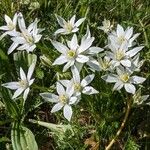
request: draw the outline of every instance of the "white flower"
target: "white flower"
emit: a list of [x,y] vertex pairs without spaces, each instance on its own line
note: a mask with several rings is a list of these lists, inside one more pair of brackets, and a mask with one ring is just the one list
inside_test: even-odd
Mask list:
[[55,33],[55,35],[60,34],[60,33],[63,34],[68,34],[77,32],[79,29],[80,28],[78,28],[85,19],[86,18],[83,18],[79,19],[76,23],[75,20],[75,16],[76,18],[75,14],[69,21],[65,21],[62,17],[58,16],[56,16],[57,20],[59,24],[62,28],[58,29]]
[[20,79],[17,83],[16,81],[14,82],[9,82],[1,85],[9,89],[16,90],[12,98],[13,99],[17,98],[17,97],[23,93],[23,97],[24,101],[26,100],[30,89],[30,86],[33,84],[34,80],[35,79],[31,79],[31,77],[33,73],[35,67],[35,63],[32,63],[28,70],[27,77],[26,75],[22,68],[20,66]]
[[104,20],[102,23],[104,25],[97,28],[100,29],[104,31],[106,33],[110,32],[112,29],[113,25],[111,25],[110,21],[105,19]]
[[102,76],[102,80],[103,79],[107,82],[111,83],[115,83],[114,88],[113,86],[113,90],[120,90],[123,86],[127,92],[130,93],[134,94],[136,90],[135,86],[132,84],[139,84],[143,83],[146,79],[142,77],[136,76],[131,76],[132,72],[129,72],[131,71],[126,69],[125,71],[125,69],[121,67],[116,69],[117,73],[117,75],[115,74],[111,74]]
[[120,46],[124,43],[127,43],[128,48],[129,47],[133,46],[133,42],[139,35],[139,33],[133,35],[133,27],[129,28],[129,26],[125,31],[122,26],[118,24],[117,26],[117,30],[112,32],[112,33],[109,34],[108,38],[110,41],[110,43],[115,43],[115,44]]
[[134,48],[129,50],[127,44],[128,43],[124,43],[120,46],[119,46],[115,44],[113,44],[109,45],[109,47],[111,50],[111,52],[109,51],[106,52],[107,57],[108,57],[112,59],[112,62],[111,62],[114,67],[122,65],[125,67],[131,67],[131,61],[130,57],[131,58],[137,54],[137,53],[143,49],[143,46],[137,47]]
[[5,31],[5,33],[0,36],[0,40],[1,39],[8,34],[9,35],[13,35],[16,33],[14,32],[16,29],[18,15],[16,12],[14,16],[12,20],[9,16],[6,15],[4,16],[6,24],[5,26],[1,26],[0,29],[1,30]]
[[40,93],[40,96],[42,96],[42,98],[49,102],[56,103],[53,107],[51,111],[53,113],[57,111],[58,111],[63,108],[63,114],[65,118],[69,121],[71,120],[72,114],[72,109],[71,105],[76,103],[75,102],[77,101],[77,97],[75,96],[73,96],[74,91],[72,87],[69,84],[66,89],[66,91],[64,88],[58,81],[56,86],[58,95],[56,95],[52,93]]
[[133,96],[133,103],[134,105],[138,105],[145,104],[150,105],[150,102],[147,102],[147,100],[149,97],[149,95],[141,95],[141,88],[139,88]]
[[63,73],[64,72],[69,68],[74,65],[76,64],[74,63],[79,63],[81,65],[87,62],[88,62],[89,58],[90,57],[85,55],[86,52],[90,47],[91,46],[93,41],[94,41],[94,37],[90,38],[87,39],[82,42],[80,46],[78,44],[77,38],[76,34],[74,34],[71,40],[67,42],[68,47],[61,43],[56,41],[51,41],[54,47],[61,53],[62,53],[61,56],[60,56],[54,61],[53,65],[59,65],[63,64],[67,63],[66,64],[63,69]]
[[38,43],[42,36],[43,35],[39,34],[42,30],[43,29],[38,29],[37,26],[38,21],[36,18],[35,21],[28,26],[28,28],[26,28],[25,22],[22,14],[20,12],[18,15],[18,20],[19,28],[21,32],[18,36],[13,37],[10,39],[14,42],[13,43],[8,50],[8,54],[10,54],[13,50],[17,48],[17,50],[26,50],[28,52],[32,52],[36,47],[36,43]]
[[78,70],[74,65],[71,69],[73,77],[71,80],[60,80],[61,83],[66,87],[68,86],[66,85],[71,85],[74,89],[75,94],[76,96],[80,96],[81,93],[89,95],[94,94],[100,93],[92,87],[88,85],[92,82],[92,81],[94,78],[94,74],[88,75],[83,79],[81,81],[80,75]]

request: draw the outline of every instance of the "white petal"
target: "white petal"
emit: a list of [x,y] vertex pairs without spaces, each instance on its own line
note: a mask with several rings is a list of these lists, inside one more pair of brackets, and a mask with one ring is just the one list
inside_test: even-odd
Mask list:
[[20,68],[20,76],[21,80],[27,80],[26,77],[25,73],[21,67]]
[[103,49],[99,47],[90,47],[88,51],[88,54],[95,55],[93,54],[98,54],[98,53],[103,51],[105,49]]
[[33,83],[35,79],[31,79],[29,82],[29,86],[31,86]]
[[3,30],[6,31],[10,29],[6,26],[2,26],[1,25],[0,30]]
[[14,99],[20,95],[24,90],[23,88],[20,88],[16,90],[12,98],[13,99]]
[[34,52],[33,51],[36,47],[36,45],[34,44],[31,46],[27,49],[26,49],[28,53],[30,52]]
[[70,84],[71,84],[71,81],[69,80],[59,80],[59,81],[62,85],[66,87]]
[[129,83],[126,83],[124,86],[126,91],[129,93],[135,94],[136,88],[135,90],[135,86]]
[[140,34],[141,33],[138,33],[134,35],[129,41],[129,47],[131,47],[133,42]]
[[69,101],[70,106],[72,104],[73,104],[77,101],[77,97],[71,97]]
[[125,33],[125,37],[127,40],[130,39],[133,33],[133,27],[132,27],[128,29],[127,30]]
[[56,83],[57,93],[60,95],[64,95],[66,93],[64,87],[58,82]]
[[56,35],[60,33],[64,33],[66,30],[63,28],[56,30],[54,34],[55,35]]
[[120,36],[124,36],[124,30],[122,26],[118,24],[117,27],[117,34],[120,38]]
[[34,37],[34,43],[40,42],[38,41],[41,39],[42,35],[40,34],[36,35]]
[[74,33],[78,31],[80,29],[76,27],[71,31]]
[[60,53],[65,54],[67,53],[68,48],[63,44],[59,42],[55,41],[51,41],[52,44]]
[[74,34],[70,43],[70,49],[72,50],[76,50],[78,46],[78,43],[76,34]]
[[27,75],[27,79],[30,80],[32,75],[34,71],[35,65],[37,64],[33,63],[32,63],[29,68],[28,71]]
[[83,93],[88,95],[100,93],[92,87],[91,86],[87,86],[83,88],[85,89],[82,90],[82,94]]
[[80,54],[82,52],[83,52],[89,48],[92,44],[94,40],[94,37],[90,38],[89,38],[83,41],[80,46],[78,50]]
[[99,61],[97,61],[93,59],[94,60],[90,60],[87,62],[87,66],[88,65],[93,69],[99,71],[100,71],[100,66],[98,62]]
[[74,62],[76,61],[72,60],[68,62],[67,63],[63,68],[63,72],[67,71],[68,69],[69,68],[74,65]]
[[87,56],[82,55],[78,55],[78,58],[77,56],[76,61],[80,63],[84,63],[89,61],[89,57]]
[[13,23],[16,27],[18,15],[16,12],[13,18]]
[[46,93],[40,93],[39,95],[45,100],[53,103],[57,103],[59,101],[59,97],[56,95],[52,93],[44,92]]
[[69,84],[66,88],[66,94],[67,94],[69,98],[74,94],[74,86],[73,88],[72,84]]
[[20,86],[18,82],[10,82],[2,84],[2,86],[6,87],[7,88],[11,89],[15,90],[13,89],[18,89]]
[[60,16],[56,15],[56,18],[58,22],[61,27],[64,27],[64,24],[67,22]]
[[53,113],[60,110],[64,105],[62,103],[59,103],[55,104],[51,110],[51,113]]
[[53,65],[60,65],[65,63],[69,60],[66,59],[66,56],[62,55],[60,56],[54,61]]
[[73,17],[69,20],[71,21],[69,21],[71,25],[74,25],[75,20],[76,16],[77,15],[73,15]]
[[18,45],[18,43],[12,43],[12,44],[9,48],[7,54],[8,52],[8,55],[14,51]]
[[105,75],[101,77],[101,78],[107,82],[112,83],[118,82],[118,79],[116,75]]
[[23,44],[27,42],[26,41],[24,37],[12,37],[11,40],[19,44]]
[[23,97],[24,101],[27,99],[29,92],[30,89],[28,87],[24,92]]
[[94,78],[95,75],[93,74],[86,76],[81,82],[82,87],[84,87],[91,83]]
[[116,82],[113,88],[113,90],[119,90],[123,87],[123,83],[118,81],[119,82]]
[[4,17],[7,24],[12,23],[13,23],[10,17],[6,15]]
[[74,82],[77,83],[75,82],[80,83],[80,75],[78,69],[77,70],[76,66],[72,66],[71,69],[73,77]]
[[72,114],[72,110],[71,106],[67,105],[65,105],[63,111],[64,116],[69,122],[71,120]]
[[23,15],[21,14],[23,13],[19,13],[18,16],[18,24],[21,31],[25,29],[26,29],[26,27]]
[[142,83],[147,79],[142,77],[136,76],[132,76],[132,78],[130,79],[132,79],[134,84],[140,84]]
[[76,27],[80,26],[80,25],[85,19],[86,18],[82,18],[78,20],[75,24]]
[[142,50],[144,46],[140,46],[140,47],[133,48],[133,49],[128,51],[127,53],[126,51],[126,55],[130,56],[128,57],[133,57],[135,55],[140,51]]
[[131,67],[131,61],[127,59],[123,60],[120,61],[123,66],[127,67]]

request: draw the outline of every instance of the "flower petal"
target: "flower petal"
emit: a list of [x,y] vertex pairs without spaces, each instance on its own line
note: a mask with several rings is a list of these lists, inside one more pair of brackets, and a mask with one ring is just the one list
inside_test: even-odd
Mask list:
[[20,86],[18,82],[7,82],[9,83],[5,83],[1,85],[7,88],[12,89],[12,90],[20,88]]
[[124,88],[125,86],[125,90],[129,93],[135,94],[136,89],[134,85],[129,83],[125,83]]
[[89,57],[87,56],[82,55],[78,55],[78,58],[77,56],[76,61],[80,63],[84,63],[89,61]]
[[35,65],[37,64],[33,63],[32,63],[29,68],[28,71],[27,75],[27,79],[30,80],[32,75],[34,71]]
[[117,36],[120,36],[118,37],[123,36],[124,36],[124,30],[122,26],[118,24],[117,27]]
[[70,45],[70,49],[72,50],[76,50],[78,46],[78,43],[76,34],[74,34],[71,40]]
[[55,41],[53,41],[51,40],[52,45],[61,53],[64,54],[66,54],[68,49],[65,45],[59,42]]
[[59,97],[56,95],[52,93],[44,92],[46,93],[40,93],[39,95],[45,100],[50,102],[55,103],[59,102]]
[[62,103],[59,103],[55,104],[51,110],[51,113],[53,113],[60,110],[64,105]]
[[72,114],[73,113],[72,110],[71,106],[67,105],[65,105],[63,109],[63,113],[65,118],[69,121],[71,120]]
[[14,51],[19,44],[14,42],[15,43],[11,43],[13,44],[9,47],[7,54],[8,52],[8,55]]
[[92,87],[91,86],[87,86],[83,88],[85,89],[82,90],[82,94],[83,93],[88,95],[100,93]]
[[56,83],[57,93],[60,95],[64,95],[66,93],[64,87],[58,82]]
[[69,101],[70,106],[72,104],[73,104],[77,101],[77,97],[71,97]]
[[74,65],[74,62],[76,61],[72,60],[70,61],[66,62],[68,63],[63,67],[63,72],[67,71],[67,69]]
[[60,56],[54,61],[52,65],[60,65],[65,63],[69,60],[66,59],[66,56],[62,55]]
[[116,82],[113,88],[113,90],[120,90],[122,88],[124,84],[123,83],[118,81],[119,82]]
[[133,48],[133,49],[128,51],[127,53],[126,51],[126,55],[130,56],[128,57],[133,57],[135,55],[140,51],[142,50],[144,46],[140,46],[140,47]]
[[28,87],[24,92],[23,97],[24,101],[27,99],[29,92],[30,89]]
[[84,87],[91,83],[94,78],[94,76],[96,75],[92,74],[87,76],[81,81],[81,86]]
[[20,76],[21,80],[27,80],[25,73],[21,67],[20,68]]
[[109,83],[113,83],[118,82],[118,80],[117,76],[112,74],[113,75],[109,74],[111,75],[105,75],[101,77],[102,79]]
[[80,26],[80,25],[85,19],[86,18],[82,18],[78,20],[75,24],[76,27]]
[[76,66],[72,66],[71,69],[73,77],[74,82],[76,83],[80,83],[80,75],[78,69],[77,70]]
[[14,99],[20,95],[24,90],[24,88],[20,88],[16,90],[12,98],[13,99]]
[[132,76],[131,79],[131,81],[132,79],[134,84],[140,84],[142,83],[147,79],[142,77],[136,76]]
[[127,67],[131,67],[131,61],[127,59],[122,60],[120,61],[123,66]]

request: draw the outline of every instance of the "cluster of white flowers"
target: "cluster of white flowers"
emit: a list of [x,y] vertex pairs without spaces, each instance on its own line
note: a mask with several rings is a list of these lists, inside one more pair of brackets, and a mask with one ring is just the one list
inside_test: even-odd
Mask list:
[[[3,26],[0,27],[0,30],[6,31],[0,36],[0,40],[1,39],[7,35],[11,36],[11,39],[13,42],[9,49],[8,50],[8,54],[12,53],[15,49],[23,51],[24,50],[26,50],[28,52],[32,52],[36,47],[35,43],[39,42],[42,36],[43,35],[39,34],[42,30],[37,28],[37,23],[38,23],[37,19],[32,23],[30,24],[28,28],[26,28],[25,22],[23,16],[21,12],[14,14],[13,20],[11,20],[11,18],[9,16],[5,15],[5,18],[4,16],[7,25]],[[23,96],[24,102],[27,98],[30,90],[30,86],[33,84],[34,80],[35,79],[31,79],[36,63],[34,59],[28,70],[27,76],[24,71],[20,66],[20,76],[19,81],[10,82],[2,84],[2,86],[12,90],[16,90],[13,96],[12,95],[12,99],[14,99],[21,95],[23,92]],[[17,28],[17,21],[20,31],[20,32],[16,30]]]
[[[135,47],[136,45],[135,39],[139,36],[139,33],[133,35],[133,30],[132,26],[131,28],[128,27],[125,31],[122,26],[118,24],[117,27],[116,31],[107,32],[108,36],[108,45],[106,46],[105,57],[104,56],[105,62],[103,66],[105,66],[105,72],[107,69],[106,75],[102,76],[102,80],[103,79],[107,82],[111,83],[115,83],[113,90],[119,90],[123,87],[125,88],[126,92],[130,93],[135,94],[136,90],[134,84],[139,84],[143,83],[146,79],[145,78],[134,75],[132,75],[134,72],[139,71],[143,61],[140,61],[139,63],[139,53],[143,48],[145,46],[141,46]],[[101,29],[105,31],[105,27],[101,28]],[[107,61],[106,59],[107,57]]]
[[[15,14],[12,20],[11,19],[9,16],[5,15],[6,26],[2,26],[1,25],[0,30],[2,30],[6,32],[2,34],[0,38],[1,40],[4,36],[8,35],[11,36],[11,40],[13,41],[12,45],[10,46],[8,50],[8,54],[12,53],[15,49],[22,51],[22,50],[26,50],[28,52],[33,52],[33,51],[36,47],[35,43],[36,44],[41,39],[42,35],[40,33],[44,30],[37,28],[38,19],[37,21],[37,19],[27,27],[26,27],[23,15],[20,12]],[[20,31],[17,31],[17,22]]]
[[[75,14],[69,21],[65,21],[62,17],[56,16],[57,20],[59,24],[62,28],[57,30],[53,35],[63,35],[74,34],[70,40],[63,38],[63,42],[59,42],[55,40],[50,40],[55,49],[61,54],[53,63],[53,65],[63,65],[63,72],[70,70],[73,77],[69,80],[57,80],[56,85],[57,95],[47,92],[39,94],[44,99],[49,102],[55,103],[51,111],[52,113],[58,111],[63,108],[63,114],[66,119],[70,122],[73,113],[71,105],[75,105],[82,99],[82,94],[90,95],[100,93],[95,89],[89,85],[95,77],[93,73],[82,78],[80,75],[84,65],[88,65],[88,66],[92,72],[99,71],[105,71],[106,74],[102,76],[105,81],[111,83],[115,83],[113,90],[119,90],[124,87],[126,92],[130,93],[135,94],[136,90],[134,84],[140,84],[144,82],[145,78],[134,75],[133,76],[134,72],[139,71],[143,61],[139,61],[139,53],[143,48],[143,46],[135,47],[136,43],[135,40],[140,34],[133,34],[133,28],[128,27],[125,31],[122,26],[118,24],[116,31],[112,31],[112,26],[109,20],[104,20],[103,25],[100,29],[107,33],[108,37],[108,43],[104,49],[96,46],[92,46],[94,39],[91,35],[89,27],[87,25],[87,30],[85,35],[81,38],[80,43],[77,34],[75,34],[79,29],[79,27],[86,18],[82,18],[75,22]],[[5,20],[8,25],[0,27],[0,31],[1,30],[7,31],[0,37],[2,38],[7,35],[11,36],[11,39],[13,42],[8,51],[8,55],[17,48],[17,50],[25,50],[28,52],[32,52],[36,47],[36,43],[40,40],[42,36],[40,33],[43,30],[37,28],[37,19],[27,27],[26,27],[24,19],[22,13],[16,13],[12,21],[6,14],[5,16]],[[13,100],[23,93],[23,99],[26,100],[30,89],[30,86],[34,83],[34,79],[31,79],[35,66],[35,62],[33,62],[28,70],[27,76],[21,67],[20,69],[20,78],[18,82],[9,82],[1,85],[7,88],[14,90],[16,90],[12,98]],[[20,32],[16,31],[17,21]],[[43,55],[41,59],[44,59]],[[102,54],[103,57],[99,56]],[[99,54],[100,52],[104,53]]]

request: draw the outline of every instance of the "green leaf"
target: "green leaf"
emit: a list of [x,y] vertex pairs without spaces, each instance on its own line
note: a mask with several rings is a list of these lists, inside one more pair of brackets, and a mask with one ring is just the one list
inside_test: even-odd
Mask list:
[[38,150],[38,148],[37,144],[35,140],[35,138],[33,134],[30,130],[19,123],[18,122],[14,122],[13,125],[11,132],[11,136],[12,144],[14,150]]

